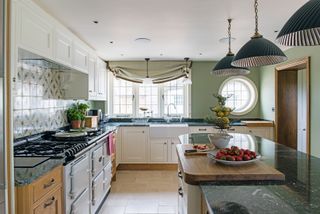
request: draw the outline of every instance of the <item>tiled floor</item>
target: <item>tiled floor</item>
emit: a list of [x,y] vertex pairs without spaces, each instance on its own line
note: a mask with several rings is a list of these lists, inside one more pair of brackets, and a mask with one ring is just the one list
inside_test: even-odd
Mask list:
[[176,171],[117,171],[117,181],[112,183],[111,191],[99,214],[156,214],[160,213],[169,214],[177,214],[177,205],[178,195],[177,197],[178,181]]

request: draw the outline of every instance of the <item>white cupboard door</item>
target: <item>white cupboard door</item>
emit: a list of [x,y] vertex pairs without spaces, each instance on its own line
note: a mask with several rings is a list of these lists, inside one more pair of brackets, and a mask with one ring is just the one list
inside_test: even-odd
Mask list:
[[172,138],[170,144],[169,150],[168,154],[169,152],[169,157],[168,161],[171,163],[178,163],[178,158],[177,154],[176,149],[177,144],[180,144],[180,140],[177,138]]
[[143,163],[147,162],[147,152],[148,134],[146,128],[129,127],[125,127],[122,131],[122,162],[135,163]]
[[22,6],[21,9],[21,14],[19,22],[17,31],[18,35],[18,45],[24,49],[28,50],[36,54],[50,58],[52,58],[53,52],[52,44],[53,44],[52,38],[53,32],[53,25],[51,25],[47,22],[39,15],[35,12],[31,11],[28,7]]
[[272,127],[251,127],[249,128],[248,126],[248,130],[247,133],[252,135],[268,139],[271,139],[271,141],[273,137],[272,136]]
[[158,162],[162,163],[167,162],[168,158],[168,140],[166,139],[151,139],[150,146],[150,161],[153,162]]
[[72,44],[72,38],[67,35],[61,31],[57,29],[55,32],[54,54],[54,56],[55,60],[59,62],[68,66],[71,66],[72,62],[72,56],[71,52]]
[[97,71],[96,66],[96,59],[94,57],[90,57],[88,63],[88,83],[89,95],[89,99],[94,99],[96,95],[96,87],[97,89],[96,78],[97,80],[96,75]]
[[98,60],[98,68],[96,84],[97,84],[97,96],[99,100],[106,100],[106,95],[107,97],[106,90],[107,81],[106,76],[107,76],[106,63],[101,60]]
[[73,67],[78,70],[85,73],[88,73],[88,51],[84,48],[78,44],[76,43],[74,43],[73,46]]

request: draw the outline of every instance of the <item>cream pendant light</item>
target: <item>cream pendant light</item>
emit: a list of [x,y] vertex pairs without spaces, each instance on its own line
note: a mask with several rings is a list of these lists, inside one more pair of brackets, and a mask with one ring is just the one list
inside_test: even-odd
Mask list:
[[305,4],[289,19],[280,32],[277,38],[277,40],[280,44],[288,46],[311,46],[320,45],[320,0],[310,0]]
[[146,78],[143,79],[143,83],[141,84],[146,85],[152,85],[153,83],[152,77],[151,79],[149,76],[149,62],[150,58],[145,58],[146,62],[146,67],[147,65],[146,70],[147,73]]
[[251,71],[246,68],[236,67],[231,65],[232,62],[234,58],[234,55],[231,50],[231,38],[232,40],[231,33],[231,25],[232,19],[228,19],[228,43],[229,47],[227,55],[218,62],[211,72],[212,75],[221,76],[225,76],[242,75],[246,75],[250,73],[250,72]]
[[258,31],[258,0],[254,0],[255,16],[255,33],[251,40],[244,45],[235,56],[234,60],[231,64],[238,67],[253,67],[269,65],[276,64],[286,61],[287,59],[286,55],[282,52],[280,48],[270,41],[264,38]]

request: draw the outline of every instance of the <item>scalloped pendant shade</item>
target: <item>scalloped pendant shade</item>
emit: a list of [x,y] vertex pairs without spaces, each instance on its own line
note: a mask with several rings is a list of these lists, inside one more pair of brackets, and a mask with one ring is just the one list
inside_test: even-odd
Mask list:
[[255,36],[250,39],[239,51],[234,58],[234,60],[231,64],[234,66],[241,67],[253,67],[269,65],[276,64],[283,62],[287,60],[286,56],[280,48],[270,41],[266,39],[261,36]]
[[277,40],[280,44],[288,46],[311,46],[320,45],[320,0],[310,0],[294,13],[294,15],[289,19],[281,30],[277,37]]
[[246,68],[236,67],[231,65],[232,62],[234,58],[234,54],[227,54],[226,56],[219,61],[211,72],[212,75],[221,76],[229,76],[244,75],[248,75],[250,72],[251,71]]

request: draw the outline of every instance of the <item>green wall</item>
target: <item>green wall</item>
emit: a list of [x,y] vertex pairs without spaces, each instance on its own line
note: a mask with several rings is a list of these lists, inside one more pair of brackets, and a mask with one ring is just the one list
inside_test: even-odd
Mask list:
[[[320,124],[320,98],[319,94],[320,90],[320,83],[319,85],[320,77],[320,46],[316,47],[297,47],[289,49],[285,52],[289,59],[289,61],[291,60],[309,56],[311,57],[311,83],[310,81],[311,98],[311,154],[315,156],[320,157],[320,141],[319,143],[320,134],[319,130]],[[275,105],[275,75],[274,70],[275,66],[269,66],[261,68],[260,81],[260,94],[261,100],[260,105],[261,117],[266,119],[275,120],[275,114],[271,110]]]
[[[213,113],[208,108],[217,104],[216,99],[211,95],[218,92],[219,88],[222,83],[227,77],[219,77],[211,75],[210,72],[216,63],[211,61],[194,61],[192,67],[192,75],[191,98],[191,116],[194,118],[203,118]],[[249,113],[240,117],[248,118],[260,118],[260,98],[255,108]],[[247,76],[255,83],[258,90],[260,86],[259,81],[260,81],[259,72],[256,70],[251,70],[251,74]],[[239,118],[239,116],[236,117]]]

